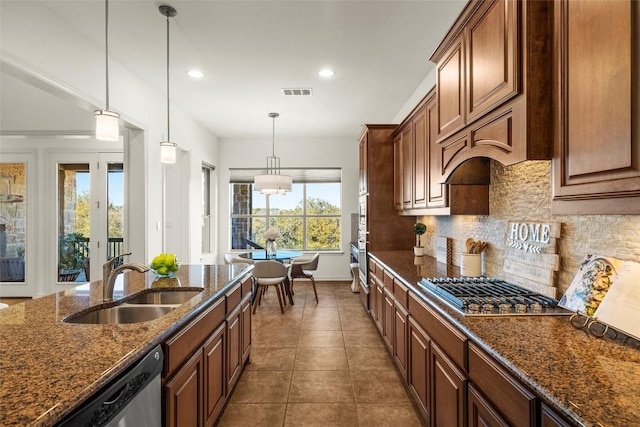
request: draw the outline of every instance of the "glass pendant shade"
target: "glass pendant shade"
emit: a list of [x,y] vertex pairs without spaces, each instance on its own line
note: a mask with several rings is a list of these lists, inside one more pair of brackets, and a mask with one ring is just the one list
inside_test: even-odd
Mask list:
[[94,114],[96,118],[96,138],[105,141],[119,141],[119,114],[108,110],[96,110]]
[[162,163],[167,163],[171,164],[176,163],[176,144],[172,142],[168,141],[164,141],[160,143],[160,157]]

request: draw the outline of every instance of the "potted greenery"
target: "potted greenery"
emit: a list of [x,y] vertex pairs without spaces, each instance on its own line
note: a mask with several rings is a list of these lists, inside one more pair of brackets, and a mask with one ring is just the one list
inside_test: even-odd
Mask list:
[[84,254],[89,252],[86,244],[84,236],[80,233],[70,233],[62,238],[60,242],[59,263],[59,281],[70,282],[75,281],[84,267]]
[[417,256],[423,256],[424,254],[424,248],[421,244],[421,237],[427,230],[427,229],[426,225],[420,222],[416,222],[418,223],[415,223],[413,229],[414,233],[417,237],[417,246],[414,246],[414,255]]

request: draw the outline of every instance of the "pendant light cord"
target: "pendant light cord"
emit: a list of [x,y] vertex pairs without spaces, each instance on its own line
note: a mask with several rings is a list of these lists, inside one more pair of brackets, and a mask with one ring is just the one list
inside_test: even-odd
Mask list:
[[169,54],[170,56],[169,49],[170,42],[169,19],[169,15],[167,15],[167,142],[171,142],[170,133],[170,91],[169,93],[170,87],[170,74],[169,69],[170,59]]
[[108,0],[105,0],[105,53],[106,61],[105,59],[106,69],[106,110],[109,111],[109,56],[108,52],[109,46],[109,4]]
[[275,157],[275,120],[276,116],[273,116],[272,119],[273,124],[272,129],[272,157]]

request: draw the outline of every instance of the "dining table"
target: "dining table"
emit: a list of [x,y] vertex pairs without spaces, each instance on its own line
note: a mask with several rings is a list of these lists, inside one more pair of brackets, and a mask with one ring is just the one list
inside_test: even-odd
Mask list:
[[[268,256],[266,250],[256,250],[239,255],[241,256],[256,261],[276,260],[274,261],[282,262],[302,256],[304,254],[300,251],[284,250],[277,250],[274,255]],[[291,305],[294,305],[293,294],[291,288],[291,283],[289,277],[287,276],[284,281],[285,292]]]

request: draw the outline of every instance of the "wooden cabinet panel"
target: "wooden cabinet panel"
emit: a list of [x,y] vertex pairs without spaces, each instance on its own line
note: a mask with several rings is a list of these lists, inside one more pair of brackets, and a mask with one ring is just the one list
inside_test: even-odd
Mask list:
[[397,303],[398,303],[406,310],[408,307],[408,289],[399,279],[395,278],[393,280],[393,293]]
[[416,209],[421,208],[426,208],[427,204],[428,163],[428,125],[426,109],[422,108],[412,120],[413,134],[413,175],[412,179],[413,189],[412,208]]
[[419,325],[427,332],[434,342],[438,343],[439,347],[448,355],[455,364],[463,369],[466,369],[467,363],[467,337],[456,329],[443,319],[425,304],[412,294],[409,294],[409,311]]
[[568,427],[571,425],[558,415],[556,413],[543,403],[541,406],[541,427]]
[[412,191],[413,171],[413,130],[411,124],[402,130],[401,141],[401,149],[402,169],[403,173],[402,178],[402,199],[404,208],[409,209],[412,207],[412,199],[413,195]]
[[241,345],[242,342],[241,307],[238,306],[227,318],[226,322],[227,334],[227,369],[227,385],[229,390],[232,389],[240,375],[242,366],[242,350]]
[[201,398],[203,389],[203,351],[198,351],[189,359],[173,378],[164,385],[165,407],[165,417],[167,427],[203,427],[202,404]]
[[393,144],[394,162],[394,206],[396,210],[401,211],[403,210],[403,173],[404,175],[402,157],[402,133],[398,133],[394,138]]
[[394,329],[393,354],[396,364],[405,380],[407,379],[407,333],[408,327],[407,325],[408,313],[404,307],[403,307],[396,301],[394,305]]
[[469,378],[487,397],[500,411],[511,424],[518,426],[536,426],[536,411],[537,397],[527,390],[492,359],[474,344],[469,344]]
[[163,349],[165,357],[165,376],[168,377],[193,353],[195,349],[201,345],[211,332],[213,326],[219,325],[224,321],[225,311],[225,299],[221,298],[210,307],[195,320],[176,335],[171,338],[164,344]]
[[439,140],[443,139],[464,126],[466,122],[465,113],[464,53],[463,36],[461,33],[452,43],[437,64],[436,77],[436,85],[438,117],[437,134]]
[[640,115],[636,107],[640,104],[640,85],[637,77],[640,73],[640,45],[637,41],[640,28],[640,9],[635,1],[617,1],[595,0],[571,1],[555,1],[554,26],[556,53],[556,84],[554,98],[557,107],[553,172],[554,190],[552,213],[561,214],[640,214]]
[[434,96],[427,104],[425,109],[428,122],[428,183],[427,187],[428,191],[428,197],[427,206],[430,208],[438,208],[447,206],[447,201],[445,188],[447,184],[443,184],[441,179],[443,168],[440,148],[436,141],[437,139],[437,104]]
[[384,288],[382,296],[383,310],[384,310],[382,322],[383,326],[383,339],[388,348],[393,352],[394,335],[395,331],[394,326],[394,301],[393,294],[386,288]]
[[466,389],[467,381],[465,376],[445,354],[441,351],[439,347],[432,342],[431,349],[431,370],[432,374],[431,389],[433,402],[432,403],[431,425],[435,427],[455,426],[460,427],[466,426],[466,399],[467,391]]
[[418,406],[426,420],[430,419],[431,396],[429,387],[430,381],[429,365],[430,361],[430,339],[421,327],[415,321],[410,315],[408,321],[408,385],[418,403]]
[[359,195],[365,195],[368,191],[368,134],[364,133],[359,142]]
[[225,325],[223,324],[216,330],[203,346],[204,370],[204,381],[203,386],[204,400],[204,411],[205,425],[209,427],[214,425],[224,406],[226,395],[225,366]]
[[242,314],[241,312],[242,320],[242,363],[244,366],[250,358],[252,331],[251,295],[247,295],[242,303]]
[[509,427],[509,425],[493,408],[472,385],[468,385],[468,427]]
[[517,13],[517,4],[514,0],[487,1],[475,14],[467,26],[466,59],[467,121],[471,121],[518,94],[517,68],[518,60],[518,48],[516,35]]
[[226,299],[225,297],[226,305],[226,309],[225,314],[229,314],[232,311],[239,306],[242,298],[241,284],[238,284],[226,293]]

